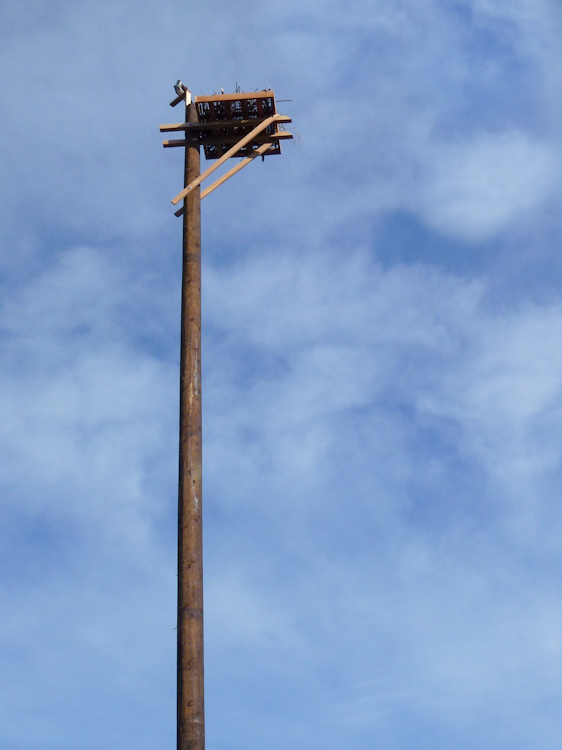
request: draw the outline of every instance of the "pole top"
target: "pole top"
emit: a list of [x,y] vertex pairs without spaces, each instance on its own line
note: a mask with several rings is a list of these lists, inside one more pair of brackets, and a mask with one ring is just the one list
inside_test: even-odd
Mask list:
[[171,103],[170,101],[170,106],[175,107],[179,103],[185,99],[186,106],[192,103],[192,95],[190,90],[184,85],[179,78],[174,86],[177,97]]
[[[259,136],[244,145],[236,155],[243,157],[250,156],[267,138],[271,144],[265,155],[279,155],[281,151],[281,140],[292,139],[292,134],[284,130],[280,125],[291,121],[289,117],[280,117],[277,112],[274,91],[269,88],[251,92],[224,93],[222,89],[220,94],[204,95],[191,98],[191,93],[179,79],[175,87],[178,97],[170,103],[172,107],[187,99],[195,104],[197,111],[197,123],[160,126],[162,131],[183,130],[190,133],[193,138],[197,132],[197,138],[204,151],[206,160],[219,159],[230,150],[233,144],[239,141],[267,119],[275,116],[275,121]],[[185,146],[185,140],[164,141],[164,147]]]

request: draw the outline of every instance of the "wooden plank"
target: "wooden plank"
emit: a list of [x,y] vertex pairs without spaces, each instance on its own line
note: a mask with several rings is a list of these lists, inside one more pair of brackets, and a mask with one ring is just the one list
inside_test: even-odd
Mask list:
[[[260,148],[255,151],[252,155],[246,158],[235,167],[220,178],[208,188],[202,192],[200,198],[202,199],[211,192],[213,191],[236,173],[253,161],[256,157],[267,155],[267,152],[270,147],[269,144],[263,144]],[[178,217],[182,216],[184,212],[184,208],[182,205],[178,210],[174,212],[174,215]]]
[[[292,139],[294,135],[288,131],[280,131],[273,134],[264,133],[256,136],[252,141],[254,143],[276,142],[276,141]],[[231,134],[233,135],[215,136],[208,137],[198,143],[203,147],[209,145],[217,145],[231,143],[237,143],[240,138],[240,134]]]
[[[205,130],[221,128],[240,127],[250,127],[258,125],[266,119],[264,116],[259,118],[206,121],[194,123],[180,123],[160,125],[160,132],[166,132],[188,130]],[[280,115],[277,122],[282,123],[292,123],[291,116]]]
[[[281,131],[274,134],[265,134],[256,136],[253,140],[254,143],[271,143],[283,140],[293,139],[293,134],[287,131]],[[200,146],[218,145],[238,142],[240,138],[237,134],[223,136],[211,137],[199,142]],[[166,148],[186,146],[187,139],[176,139],[174,140],[167,140],[163,141],[163,147]]]
[[229,94],[225,94],[206,96],[199,96],[194,98],[195,103],[223,101],[234,101],[248,99],[270,98],[274,98],[274,92],[271,90],[263,90],[256,92],[244,92]]
[[167,140],[163,141],[163,147],[165,148],[178,147],[185,146],[187,142],[186,139],[177,139],[175,140]]
[[187,186],[171,201],[174,206],[187,195],[192,190],[202,183],[202,181],[211,174],[222,164],[237,153],[246,145],[252,141],[257,135],[278,119],[279,115],[274,115],[264,121],[244,137],[221,157],[214,162],[202,175]]
[[223,175],[210,186],[203,191],[200,197],[202,199],[217,188],[250,163],[257,157],[260,156],[265,155],[270,146],[268,143],[264,143],[249,156],[245,158],[237,165]]
[[170,104],[171,107],[175,107],[178,104],[183,101],[185,101],[185,93],[175,98]]

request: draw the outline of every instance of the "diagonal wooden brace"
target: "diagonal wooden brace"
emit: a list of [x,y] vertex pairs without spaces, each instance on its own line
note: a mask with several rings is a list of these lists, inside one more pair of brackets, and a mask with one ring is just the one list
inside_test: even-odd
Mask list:
[[212,173],[225,162],[253,140],[253,138],[272,124],[282,118],[282,115],[273,115],[262,122],[255,128],[238,142],[195,180],[183,189],[171,202],[174,206],[187,195],[192,190],[199,186],[203,180],[207,178]]
[[[257,157],[264,155],[271,146],[271,143],[264,143],[249,156],[245,158],[237,165],[227,172],[201,193],[201,199],[202,199],[212,192],[235,174],[253,161]],[[175,214],[178,217],[182,215],[184,211],[183,205]]]

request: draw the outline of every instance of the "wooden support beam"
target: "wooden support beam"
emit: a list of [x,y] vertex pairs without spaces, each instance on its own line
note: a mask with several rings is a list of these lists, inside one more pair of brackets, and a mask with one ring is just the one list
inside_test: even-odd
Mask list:
[[195,180],[184,188],[171,202],[175,206],[181,200],[226,161],[240,151],[243,147],[249,143],[261,132],[274,122],[277,122],[280,115],[273,115],[265,120],[244,137],[230,149],[221,157],[214,162],[206,171]]
[[[201,244],[200,191],[194,189],[184,201],[181,324],[179,464],[178,529],[177,714],[177,750],[205,750],[203,592],[202,516],[202,431],[201,408]],[[185,150],[185,183],[193,181],[200,173],[200,148],[195,138]],[[197,119],[196,104],[186,106],[186,121]]]
[[185,92],[175,98],[170,104],[171,108],[182,102],[186,102],[185,103],[187,107],[192,101],[191,93],[188,89]]
[[[200,197],[202,199],[212,192],[239,171],[249,164],[256,158],[260,156],[265,156],[270,147],[270,144],[264,143],[249,156],[245,158],[239,163],[202,192]],[[184,208],[183,206],[175,212],[175,216],[181,216],[184,212]]]
[[175,107],[178,104],[183,101],[185,101],[185,94],[182,94],[174,99],[170,104],[171,107]]
[[[228,128],[235,127],[249,127],[258,125],[268,118],[264,118],[241,119],[219,120],[191,123],[180,123],[160,125],[160,131],[162,132],[195,130],[202,131],[210,129]],[[282,123],[291,123],[292,119],[288,116],[280,115],[277,122]]]
[[263,91],[249,92],[243,92],[228,94],[198,96],[193,99],[197,103],[223,101],[233,101],[264,98],[274,98],[274,91],[270,90],[261,90]]
[[[293,134],[287,131],[281,131],[274,134],[257,135],[253,140],[254,143],[270,143],[282,140],[288,140],[293,138]],[[201,146],[216,145],[227,143],[237,143],[240,137],[236,135],[208,137],[199,143]],[[163,141],[163,147],[166,148],[185,146],[188,141],[185,139],[177,139],[173,140],[167,140]]]
[[264,143],[249,156],[245,158],[237,165],[223,175],[210,186],[201,193],[201,200],[221,185],[246,166],[252,162],[255,158],[266,154],[266,153],[270,147],[270,143]]
[[162,145],[165,148],[177,147],[184,146],[188,143],[186,139],[178,139],[176,140],[164,140]]

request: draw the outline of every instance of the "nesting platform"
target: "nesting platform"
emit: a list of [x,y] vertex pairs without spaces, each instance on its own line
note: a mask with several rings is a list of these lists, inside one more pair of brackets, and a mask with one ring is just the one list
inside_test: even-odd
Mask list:
[[[274,92],[269,90],[194,97],[198,115],[198,122],[183,123],[161,126],[162,131],[182,130],[188,132],[191,140],[195,135],[204,150],[206,159],[219,159],[260,124],[272,116],[277,115]],[[260,156],[281,154],[281,141],[293,138],[292,134],[284,130],[282,122],[290,122],[290,118],[286,117],[271,123],[248,143],[237,151],[236,157],[251,156],[263,144],[270,143],[268,150],[260,149]],[[178,140],[164,141],[164,147],[186,146],[186,140]],[[183,101],[182,96],[171,102],[172,106]]]

